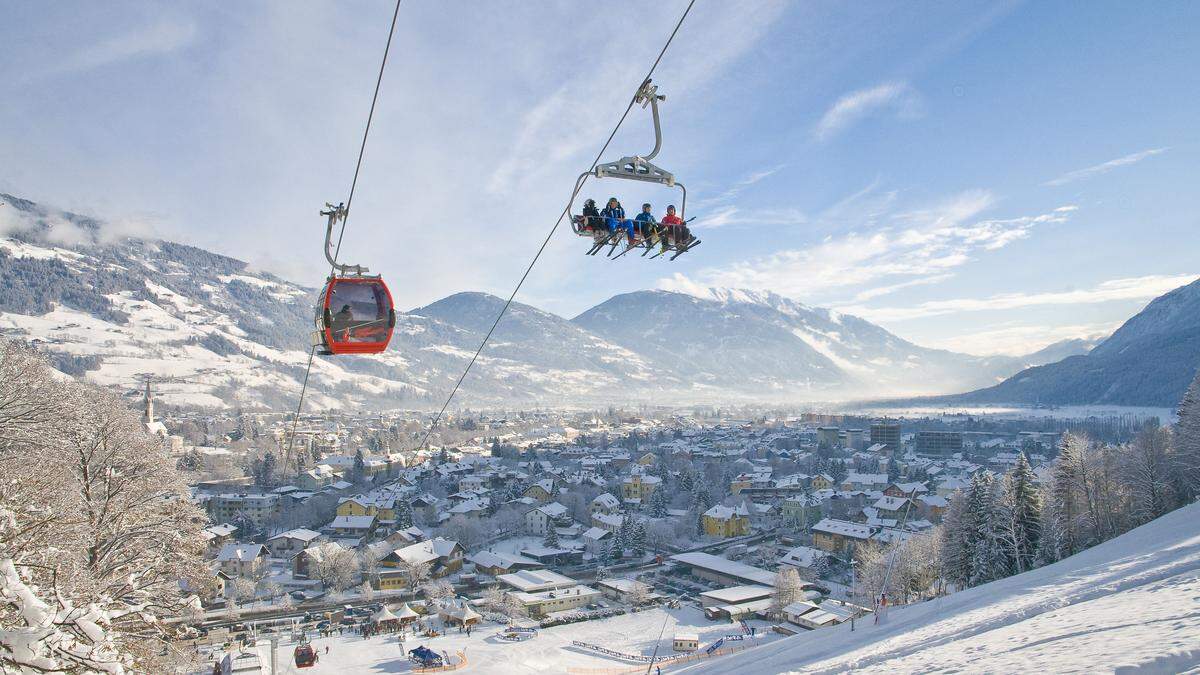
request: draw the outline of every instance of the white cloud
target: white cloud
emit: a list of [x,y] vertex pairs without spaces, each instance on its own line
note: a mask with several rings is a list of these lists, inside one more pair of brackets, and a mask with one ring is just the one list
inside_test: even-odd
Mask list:
[[1164,147],[1145,150],[1140,152],[1134,153],[1093,166],[1069,172],[1059,177],[1044,183],[1045,186],[1060,186],[1068,183],[1106,173],[1114,169],[1139,162],[1147,158],[1166,152],[1169,148]]
[[[576,172],[586,169],[600,141],[606,138],[659,47],[663,26],[673,25],[678,18],[678,8],[662,9],[657,26],[643,22],[638,34],[625,37],[640,46],[624,50],[620,59],[600,59],[598,68],[580,69],[573,59],[569,73],[557,78],[557,90],[535,102],[524,116],[504,162],[489,176],[486,186],[490,194],[502,195],[527,189],[535,180],[560,182],[568,165],[577,166]],[[730,3],[715,3],[692,12],[662,66],[672,74],[659,92],[669,95],[663,108],[663,124],[669,145],[672,109],[685,101],[689,91],[700,89],[724,72],[736,59],[759,44],[763,35],[788,6],[784,3],[775,0],[758,4],[751,13]],[[650,114],[635,106],[602,161],[650,151]],[[635,129],[639,139],[631,148],[626,132]],[[767,173],[752,179],[757,182],[771,173]]]
[[874,112],[883,109],[892,109],[898,116],[911,118],[921,115],[921,104],[920,97],[910,85],[904,82],[891,82],[852,92],[841,97],[827,110],[814,129],[814,136],[819,140],[828,140],[846,128]]
[[1135,300],[1153,298],[1196,280],[1200,275],[1192,274],[1176,275],[1153,275],[1108,280],[1090,288],[1064,291],[1033,293],[1008,293],[979,298],[965,298],[931,301],[908,307],[874,308],[859,306],[838,307],[842,311],[858,315],[873,321],[903,321],[966,312],[1006,310],[1040,306],[1094,304],[1122,300]]
[[[868,212],[886,224],[872,230],[828,237],[818,244],[717,267],[704,268],[688,279],[677,274],[659,281],[660,288],[690,292],[688,288],[729,287],[768,290],[811,301],[813,295],[857,287],[855,303],[907,287],[937,283],[951,277],[954,271],[981,253],[999,249],[1027,236],[1036,226],[1067,221],[1072,207],[1042,214],[1005,219],[979,219],[981,214],[994,206],[995,198],[988,190],[969,190],[924,208],[895,213],[887,210],[893,196],[881,203],[867,195]],[[731,207],[715,214],[715,227],[744,221],[748,216]],[[843,202],[838,207],[841,212],[855,213],[861,210]],[[822,228],[829,228],[830,222],[818,218]]]
[[754,171],[733,183],[727,190],[712,197],[697,201],[696,206],[703,209],[707,209],[720,204],[725,204],[737,197],[745,188],[755,184],[773,175],[785,167],[783,164]]
[[719,208],[696,221],[695,228],[710,229],[733,225],[786,225],[801,224],[807,222],[806,216],[797,209],[755,209],[745,210],[733,205]]
[[1119,322],[1053,325],[1039,324],[1035,325],[1014,323],[988,330],[971,332],[959,335],[940,335],[921,342],[925,346],[978,355],[1003,354],[1017,356],[1029,354],[1060,341],[1079,338],[1094,339],[1108,335],[1119,326]]
[[67,55],[59,61],[39,70],[31,71],[23,78],[23,82],[67,74],[88,72],[103,67],[142,57],[172,53],[193,43],[197,36],[197,29],[192,21],[184,20],[162,19],[149,25],[137,27],[115,36],[88,44]]

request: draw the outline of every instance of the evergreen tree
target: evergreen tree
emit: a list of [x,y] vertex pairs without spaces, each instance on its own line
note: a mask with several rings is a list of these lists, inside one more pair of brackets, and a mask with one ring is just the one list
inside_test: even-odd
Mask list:
[[1200,372],[1186,390],[1178,409],[1178,421],[1175,429],[1174,450],[1172,454],[1173,486],[1179,503],[1190,503],[1200,497]]
[[261,485],[270,486],[274,484],[277,471],[277,461],[273,452],[267,451],[263,457]]
[[639,558],[645,555],[646,551],[646,544],[647,534],[643,523],[639,521],[632,527],[631,544],[632,553],[635,558]]
[[1011,557],[1015,567],[1015,573],[1020,573],[1033,568],[1041,534],[1041,498],[1035,482],[1035,477],[1024,453],[1020,453],[1016,464],[1010,473],[1008,483],[1011,524]]
[[897,461],[893,458],[888,460],[887,473],[889,483],[895,483],[899,481],[901,476]]
[[830,465],[829,472],[836,487],[841,485],[848,475],[848,470],[844,461],[838,460],[833,460]]
[[680,473],[678,481],[678,491],[685,493],[689,493],[693,492],[694,488],[695,475],[691,467],[689,466],[683,469]]
[[620,558],[624,556],[625,550],[629,548],[630,542],[630,528],[629,530],[630,520],[628,515],[623,517],[622,522],[614,534],[612,544],[614,558]]
[[396,526],[400,529],[405,529],[412,526],[414,516],[411,502],[404,500],[399,502],[395,510],[396,518]]
[[661,518],[666,517],[669,504],[666,495],[666,489],[661,485],[650,494],[649,515],[656,518]]
[[356,451],[353,463],[352,472],[353,482],[358,483],[363,481],[366,476],[365,457],[361,448]]
[[557,530],[553,523],[548,523],[547,531],[543,543],[545,547],[553,549],[558,549],[560,546]]
[[691,500],[693,510],[701,514],[711,508],[714,502],[707,479],[704,474],[699,474],[695,480]]
[[942,575],[950,583],[961,589],[967,587],[973,575],[973,558],[971,545],[974,527],[967,504],[966,494],[958,490],[952,495],[940,530],[942,555]]
[[1009,574],[1009,566],[1005,549],[1002,543],[1003,524],[1006,520],[1004,507],[998,498],[995,482],[989,474],[981,471],[973,475],[967,498],[967,506],[974,528],[974,537],[971,543],[972,571],[970,582],[972,586],[1003,578]]

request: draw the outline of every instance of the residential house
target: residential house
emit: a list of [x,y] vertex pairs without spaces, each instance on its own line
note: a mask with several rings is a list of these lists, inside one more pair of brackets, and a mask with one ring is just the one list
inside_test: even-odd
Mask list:
[[229,523],[225,523],[205,528],[200,532],[205,541],[209,551],[214,554],[235,537],[238,532],[238,526]]
[[620,513],[621,509],[620,501],[616,497],[606,492],[599,495],[593,499],[589,506],[589,513],[593,515],[600,513],[611,515]]
[[885,496],[877,500],[873,505],[877,512],[877,516],[882,519],[890,519],[900,522],[905,520],[911,509],[911,502],[907,497]]
[[834,480],[830,475],[823,473],[812,476],[811,487],[814,490],[823,490],[832,489],[834,486]]
[[572,548],[553,548],[542,546],[532,546],[519,551],[523,557],[534,560],[544,565],[552,566],[577,565],[583,563],[583,551]]
[[914,498],[928,493],[929,489],[921,482],[908,482],[904,483],[891,483],[884,491],[884,496]]
[[592,516],[591,521],[592,526],[614,533],[620,528],[625,519],[625,515],[612,515],[601,513],[597,513]]
[[409,585],[407,574],[409,566],[419,564],[428,564],[430,576],[436,578],[448,575],[461,570],[465,554],[463,547],[454,541],[438,537],[434,539],[420,542],[393,551],[380,559],[379,590],[401,589]]
[[338,515],[325,527],[335,536],[344,538],[367,539],[373,534],[378,524],[376,516],[371,515],[349,516]]
[[781,511],[783,522],[790,527],[805,527],[819,521],[822,516],[822,500],[814,495],[800,495],[786,499],[782,503]]
[[841,520],[825,518],[812,527],[813,541],[815,547],[833,554],[841,556],[851,554],[855,546],[871,539],[876,529],[864,524]]
[[317,532],[302,528],[297,528],[274,536],[268,539],[265,544],[272,557],[290,559],[298,553],[320,541],[322,535]]
[[228,543],[222,547],[217,556],[217,561],[221,570],[231,577],[241,577],[252,578],[257,576],[267,565],[269,554],[266,548],[260,544]]
[[622,497],[628,503],[645,503],[656,488],[661,485],[662,479],[656,476],[639,474],[635,473],[626,478],[622,483]]
[[244,516],[258,527],[262,527],[279,515],[280,509],[280,495],[274,494],[255,494],[240,493],[213,495],[205,504],[212,522],[220,523],[234,521],[240,516]]
[[542,503],[551,501],[555,492],[553,479],[548,479],[539,480],[527,488],[523,493],[524,496],[528,496]]
[[750,522],[749,513],[744,505],[740,504],[734,507],[718,505],[712,507],[702,515],[701,520],[705,536],[725,538],[746,535],[750,530]]
[[778,562],[781,567],[793,567],[806,578],[813,579],[819,578],[826,570],[830,562],[830,557],[828,553],[822,550],[806,546],[798,546],[789,550],[780,557]]
[[545,535],[551,527],[560,525],[564,526],[570,523],[569,511],[567,507],[557,502],[549,502],[527,512],[524,517],[525,521],[525,526],[528,532],[535,535]]
[[468,561],[474,564],[476,572],[493,576],[515,572],[522,569],[538,569],[544,567],[540,562],[523,556],[489,551],[480,551],[468,557]]

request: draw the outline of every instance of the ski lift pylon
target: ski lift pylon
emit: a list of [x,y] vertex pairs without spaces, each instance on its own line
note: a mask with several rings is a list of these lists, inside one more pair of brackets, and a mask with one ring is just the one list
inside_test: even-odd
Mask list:
[[347,211],[342,203],[336,206],[326,203],[327,210],[320,213],[328,218],[325,239],[325,255],[332,268],[318,302],[315,319],[316,327],[314,341],[322,355],[351,354],[375,354],[383,352],[389,343],[395,324],[395,313],[391,294],[380,275],[368,275],[369,269],[363,266],[337,263],[333,249],[332,232],[334,225],[346,217]]
[[[634,103],[651,109],[655,133],[655,146],[647,155],[626,156],[614,161],[598,163],[594,168],[580,174],[574,187],[568,208],[573,232],[579,236],[593,239],[593,247],[586,253],[593,256],[606,246],[612,245],[607,255],[611,257],[621,239],[622,231],[610,232],[604,222],[590,222],[582,215],[577,215],[571,212],[584,180],[590,175],[598,179],[613,178],[652,183],[671,188],[678,187],[682,194],[678,216],[687,223],[686,212],[687,189],[682,183],[677,181],[673,173],[651,162],[660,152],[662,145],[662,133],[658,102],[666,100],[666,96],[658,94],[658,87],[649,78],[643,82],[634,96]],[[670,250],[676,251],[669,259],[673,260],[701,242],[693,236],[685,242],[668,242],[666,233],[655,227],[656,231],[648,238],[640,232],[635,232],[635,244],[616,256],[620,257],[633,248],[644,246],[646,250],[643,256],[652,251],[656,245],[663,244],[663,251],[651,257],[658,257]]]

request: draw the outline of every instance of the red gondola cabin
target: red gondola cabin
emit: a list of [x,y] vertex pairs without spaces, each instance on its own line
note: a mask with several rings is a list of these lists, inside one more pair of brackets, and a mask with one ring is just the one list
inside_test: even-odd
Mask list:
[[380,277],[353,276],[349,277],[330,277],[322,293],[322,301],[318,308],[317,326],[323,354],[374,354],[383,352],[389,343],[395,323],[395,315],[391,294]]
[[319,658],[313,647],[310,644],[306,643],[295,648],[294,653],[294,659],[295,663],[298,668],[306,668],[314,666]]

